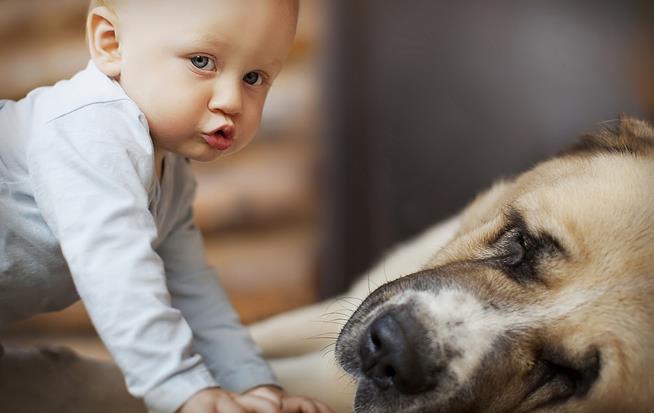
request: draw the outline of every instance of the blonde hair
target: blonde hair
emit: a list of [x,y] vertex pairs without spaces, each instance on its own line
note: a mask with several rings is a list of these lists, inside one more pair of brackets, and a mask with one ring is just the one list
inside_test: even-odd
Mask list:
[[[106,7],[115,13],[115,8],[120,1],[121,0],[90,0],[88,11],[90,12],[93,8],[100,7]],[[290,11],[292,16],[297,20],[299,12],[299,0],[290,0],[286,2],[290,7]],[[87,32],[87,39],[89,34]]]
[[[95,7],[102,7],[102,6],[106,7],[111,8],[114,6],[115,2],[114,0],[92,0],[90,1],[89,10],[90,10]],[[291,6],[291,10],[296,14],[298,13],[299,7],[299,0],[291,0],[290,2]]]

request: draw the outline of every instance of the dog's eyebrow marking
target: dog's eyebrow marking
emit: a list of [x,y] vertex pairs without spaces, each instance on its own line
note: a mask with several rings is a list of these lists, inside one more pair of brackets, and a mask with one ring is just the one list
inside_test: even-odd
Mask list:
[[509,230],[514,228],[518,229],[525,234],[530,235],[529,229],[523,214],[519,210],[512,206],[505,214],[507,222],[505,229]]
[[507,231],[512,228],[516,228],[523,234],[529,237],[534,242],[536,247],[542,249],[546,249],[550,252],[561,254],[564,258],[569,258],[569,253],[553,235],[543,230],[535,231],[531,231],[523,214],[518,210],[512,207],[507,214],[507,221],[509,224]]
[[520,211],[513,207],[511,207],[503,212],[504,218],[506,222],[497,232],[491,239],[490,242],[491,245],[495,245],[500,242],[503,237],[509,232],[516,229],[527,235],[531,235],[523,215]]

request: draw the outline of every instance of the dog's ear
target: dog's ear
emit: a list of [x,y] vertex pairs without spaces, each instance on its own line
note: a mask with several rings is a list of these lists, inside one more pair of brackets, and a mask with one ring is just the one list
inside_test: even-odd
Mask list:
[[597,132],[583,135],[579,138],[579,142],[560,155],[576,155],[598,153],[621,153],[635,155],[650,155],[654,153],[654,127],[649,123],[645,121],[632,118],[621,115],[618,120],[603,123]]

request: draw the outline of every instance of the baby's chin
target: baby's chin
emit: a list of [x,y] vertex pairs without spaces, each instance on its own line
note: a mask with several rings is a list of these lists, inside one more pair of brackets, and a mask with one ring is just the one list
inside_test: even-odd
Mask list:
[[186,155],[187,158],[191,160],[201,162],[208,162],[212,161],[229,156],[238,151],[239,150],[235,148],[231,148],[224,150],[217,150],[210,148],[210,150],[197,154],[190,156]]

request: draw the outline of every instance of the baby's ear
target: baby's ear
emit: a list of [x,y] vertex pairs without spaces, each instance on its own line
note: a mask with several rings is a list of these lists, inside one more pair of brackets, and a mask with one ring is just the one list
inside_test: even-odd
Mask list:
[[106,7],[96,7],[89,11],[87,19],[87,24],[88,44],[91,57],[97,67],[108,76],[114,78],[118,78],[121,71],[121,56],[117,25],[118,20],[116,14]]

